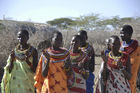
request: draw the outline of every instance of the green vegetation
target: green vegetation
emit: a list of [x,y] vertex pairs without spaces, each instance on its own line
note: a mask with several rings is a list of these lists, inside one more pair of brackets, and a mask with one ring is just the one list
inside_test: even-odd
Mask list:
[[72,19],[68,18],[57,18],[59,19],[55,19],[51,21],[48,21],[47,23],[53,26],[65,28],[68,28],[68,26],[74,25],[75,20],[74,22]]
[[101,18],[99,14],[90,14],[88,15],[84,15],[79,17],[73,18],[59,18],[49,21],[47,21],[47,24],[51,24],[50,25],[58,27],[63,29],[72,28],[73,30],[77,30],[84,29],[90,31],[103,31],[110,30],[108,31],[114,30],[118,30],[123,24],[135,22],[138,23],[136,22],[140,22],[140,17],[132,18],[134,17],[120,18],[119,16],[115,16],[111,18]]

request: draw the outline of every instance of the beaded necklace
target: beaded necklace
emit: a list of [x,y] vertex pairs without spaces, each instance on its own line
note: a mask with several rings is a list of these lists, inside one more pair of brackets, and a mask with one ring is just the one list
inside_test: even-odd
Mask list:
[[122,56],[122,52],[120,56],[113,56],[111,51],[110,53],[109,51],[109,56],[112,60],[113,58],[113,60],[112,64],[115,65],[117,65],[117,63],[120,59]]
[[79,48],[83,51],[85,51],[89,49],[89,44],[87,42],[86,46],[82,47]]
[[26,56],[27,51],[28,52],[28,56],[31,56],[33,48],[29,45],[29,48],[24,50],[23,51],[19,50],[19,46],[21,45],[17,45],[14,52],[15,52],[15,58],[19,60],[25,60]]

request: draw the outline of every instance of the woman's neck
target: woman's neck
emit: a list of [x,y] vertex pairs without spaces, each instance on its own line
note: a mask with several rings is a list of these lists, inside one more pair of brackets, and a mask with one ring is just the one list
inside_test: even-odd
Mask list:
[[56,51],[61,50],[60,47],[58,47],[52,46],[52,49]]
[[26,44],[20,44],[19,47],[20,50],[24,50],[29,48],[29,46],[26,42]]
[[128,44],[130,43],[132,39],[129,39],[125,41],[127,45]]
[[85,47],[87,44],[85,41],[82,45],[82,47]]
[[112,51],[112,55],[115,56],[120,56],[120,52],[118,51]]
[[72,53],[79,53],[81,51],[78,49],[72,49]]

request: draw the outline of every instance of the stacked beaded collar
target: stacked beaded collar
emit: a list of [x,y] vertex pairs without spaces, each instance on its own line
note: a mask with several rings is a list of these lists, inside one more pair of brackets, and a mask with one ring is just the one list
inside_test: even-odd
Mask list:
[[116,68],[118,68],[117,64],[120,60],[122,55],[122,52],[120,56],[113,56],[111,51],[110,53],[109,51],[109,55],[108,62],[107,64],[111,67]]
[[121,61],[123,65],[124,66],[125,66],[128,59],[128,55],[124,54],[120,52],[121,53],[120,56],[113,56],[111,51],[110,53],[109,51],[109,56],[107,64],[111,67],[116,68],[118,68],[117,63],[118,62],[120,62]]
[[122,51],[122,52],[130,55],[132,53],[137,49],[138,45],[138,41],[134,40],[131,40],[129,44],[127,44],[124,42],[121,43],[121,46],[120,51]]
[[70,54],[69,51],[63,48],[61,49],[65,51],[56,51],[50,48],[46,49],[45,51],[49,53],[51,61],[51,62],[56,63],[57,62],[61,62],[66,60]]
[[21,51],[20,49],[19,51],[19,46],[18,44],[14,51],[15,53],[15,58],[19,60],[25,60],[27,51],[28,53],[29,58],[32,54],[33,50],[33,49],[29,44],[29,48],[25,50]]
[[72,64],[73,63],[77,62],[75,63],[80,62],[87,56],[84,52],[83,52],[82,51],[79,53],[70,53],[71,57]]
[[89,43],[87,43],[85,47],[80,47],[81,50],[84,51],[88,50],[90,47]]

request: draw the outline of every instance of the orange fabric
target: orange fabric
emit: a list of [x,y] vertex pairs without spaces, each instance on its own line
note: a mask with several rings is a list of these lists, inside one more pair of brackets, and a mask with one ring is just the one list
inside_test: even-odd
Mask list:
[[132,75],[131,80],[129,80],[132,93],[137,93],[136,90],[136,86],[137,76],[138,70],[140,66],[140,46],[130,55],[131,65],[131,73]]
[[36,87],[37,91],[37,93],[40,93],[41,91],[41,90],[43,83],[44,79],[42,75],[41,76],[42,70],[41,72],[42,68],[42,55],[41,57],[38,64],[36,71],[36,74],[34,78],[35,79],[35,83],[34,86]]
[[49,66],[48,75],[47,77],[43,78],[42,73],[42,57],[41,57],[36,71],[35,80],[36,81],[34,86],[36,87],[37,91],[37,93],[68,93],[67,84],[67,77],[63,68],[64,64],[64,62],[58,62],[54,63],[50,62]]

